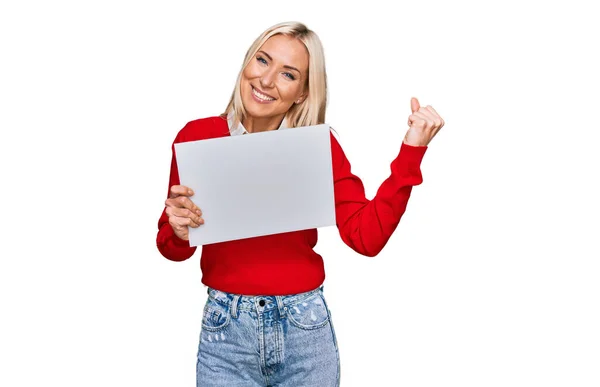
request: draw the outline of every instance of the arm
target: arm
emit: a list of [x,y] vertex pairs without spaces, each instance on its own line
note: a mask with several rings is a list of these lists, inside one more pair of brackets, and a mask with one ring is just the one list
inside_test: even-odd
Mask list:
[[[165,207],[158,222],[157,246],[161,254],[167,259],[175,261],[182,261],[191,257],[196,250],[196,247],[190,247],[188,240],[184,240],[178,237],[174,232],[173,228],[169,222],[169,217],[167,213],[167,208]],[[172,146],[172,156],[169,183],[169,192],[171,192],[171,187],[180,184],[176,161],[175,157],[174,144],[178,142],[178,138],[176,138]]]
[[412,187],[422,183],[420,164],[427,148],[426,146],[415,147],[403,143],[399,154],[391,164],[391,174],[380,186],[375,197],[371,200],[366,199],[362,180],[352,173],[350,164],[337,140],[331,134],[336,216],[337,226],[342,239],[347,245],[360,254],[371,257],[376,256],[384,247],[394,231],[406,209]]
[[377,255],[383,248],[396,228],[406,208],[413,187],[422,183],[420,165],[428,145],[440,129],[444,126],[445,122],[431,106],[421,107],[417,98],[411,98],[411,114],[408,120],[409,129],[404,138],[399,154],[391,164],[391,175],[383,182],[372,201],[366,199],[362,182],[358,177],[352,174],[349,163],[336,139],[331,135],[336,215],[337,224],[342,240],[358,253],[371,257]]

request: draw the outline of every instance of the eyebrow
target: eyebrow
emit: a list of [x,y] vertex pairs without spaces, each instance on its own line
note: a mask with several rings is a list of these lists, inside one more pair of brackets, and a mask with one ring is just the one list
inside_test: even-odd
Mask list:
[[[301,74],[300,70],[292,66],[286,65],[285,65],[282,67],[289,69],[297,71],[300,75]],[[272,57],[267,53],[265,51],[259,50],[258,52],[262,53],[263,54],[271,61],[273,61]]]

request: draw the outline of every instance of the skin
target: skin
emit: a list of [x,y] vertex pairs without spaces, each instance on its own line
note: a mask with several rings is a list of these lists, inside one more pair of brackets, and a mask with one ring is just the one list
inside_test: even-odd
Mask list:
[[[277,129],[289,109],[296,103],[302,103],[308,94],[307,81],[309,55],[304,45],[297,39],[283,35],[275,35],[266,41],[242,73],[241,86],[241,96],[247,115],[241,122],[249,133]],[[198,227],[205,223],[200,208],[190,199],[195,193],[189,188],[182,185],[172,185],[169,197],[165,202],[166,213],[176,236],[184,240],[189,240],[189,227]],[[412,114],[408,118],[409,128],[403,140],[405,144],[416,147],[427,146],[444,125],[444,121],[430,105],[421,108],[418,99],[413,97],[410,102]],[[253,96],[253,88],[273,99],[266,101]]]
[[[275,35],[266,41],[243,71],[241,82],[241,96],[247,114],[242,123],[249,133],[277,129],[289,109],[296,103],[300,103],[307,97],[305,91],[307,83],[309,59],[309,54],[304,44],[297,39],[284,35]],[[274,99],[266,101],[258,101],[254,96],[253,89]]]
[[405,144],[417,147],[420,146],[427,146],[437,133],[444,126],[445,122],[439,115],[434,108],[429,105],[425,107],[421,107],[418,99],[413,97],[411,100],[411,109],[412,113],[408,119],[409,130],[407,132],[403,141]]

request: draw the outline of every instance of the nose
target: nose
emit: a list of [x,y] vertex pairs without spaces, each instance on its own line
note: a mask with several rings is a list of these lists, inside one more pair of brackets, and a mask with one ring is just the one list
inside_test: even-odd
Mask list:
[[271,88],[275,85],[274,84],[275,71],[270,69],[266,69],[260,78],[260,83],[262,88]]

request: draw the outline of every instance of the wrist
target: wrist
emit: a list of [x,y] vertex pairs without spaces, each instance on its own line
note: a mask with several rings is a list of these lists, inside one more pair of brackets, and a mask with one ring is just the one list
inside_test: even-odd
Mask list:
[[424,141],[419,141],[403,139],[403,144],[415,147],[427,147],[428,145],[428,143]]

